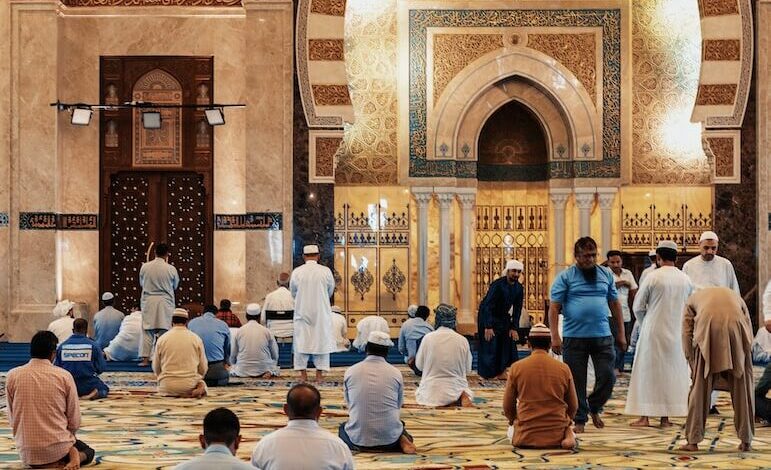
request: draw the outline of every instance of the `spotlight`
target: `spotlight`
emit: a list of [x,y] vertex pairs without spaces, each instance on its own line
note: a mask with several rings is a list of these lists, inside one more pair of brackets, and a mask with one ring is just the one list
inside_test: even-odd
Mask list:
[[207,121],[210,126],[216,126],[225,124],[224,114],[222,108],[216,108],[212,109],[205,109],[205,116]]
[[160,129],[162,124],[161,113],[157,111],[143,111],[142,114],[142,121],[144,129]]
[[89,108],[72,108],[71,120],[71,124],[76,125],[84,126],[88,126],[90,122],[92,115],[92,110]]

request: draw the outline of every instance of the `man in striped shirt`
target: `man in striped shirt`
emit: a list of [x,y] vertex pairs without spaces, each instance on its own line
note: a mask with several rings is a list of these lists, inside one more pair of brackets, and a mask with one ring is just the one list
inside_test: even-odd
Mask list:
[[13,369],[7,374],[6,391],[9,419],[16,445],[23,463],[28,466],[73,468],[90,463],[94,457],[94,450],[81,441],[76,439],[75,434],[80,426],[80,412],[76,385],[70,373],[52,364],[56,351],[57,339],[51,331],[38,331],[31,340],[31,360],[25,365]]

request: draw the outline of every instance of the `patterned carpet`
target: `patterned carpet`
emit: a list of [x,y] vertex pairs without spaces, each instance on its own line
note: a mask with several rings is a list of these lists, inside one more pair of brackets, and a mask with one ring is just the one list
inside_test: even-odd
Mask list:
[[[565,468],[583,469],[598,468],[723,468],[740,469],[771,468],[771,428],[758,428],[753,452],[739,454],[730,412],[730,397],[722,393],[719,404],[723,414],[709,418],[707,436],[699,453],[688,455],[673,450],[683,441],[679,427],[662,430],[653,427],[644,429],[631,428],[626,425],[633,418],[619,414],[624,405],[628,376],[620,378],[605,415],[606,428],[601,431],[587,425],[588,432],[581,437],[579,451],[514,450],[505,440],[506,423],[501,411],[502,383],[472,377],[472,385],[476,393],[475,408],[435,410],[418,406],[413,397],[417,383],[408,369],[402,368],[406,384],[406,403],[402,416],[418,447],[419,454],[415,456],[392,454],[359,454],[355,456],[357,469],[474,469],[515,468],[542,469]],[[210,396],[201,401],[163,398],[154,395],[154,383],[148,373],[107,373],[106,378],[113,390],[111,399],[81,403],[83,422],[79,437],[98,451],[96,467],[108,469],[168,468],[199,453],[198,438],[203,416],[212,408],[225,405],[238,413],[244,439],[237,455],[246,461],[259,438],[286,423],[281,407],[286,393],[296,376],[290,371],[284,371],[287,376],[277,381],[245,380],[243,385],[210,390]],[[345,369],[335,368],[320,388],[325,409],[321,425],[333,431],[346,417],[340,383]],[[0,425],[0,468],[21,468],[5,415]],[[4,390],[4,373],[0,378]],[[5,410],[4,395],[0,403]],[[674,419],[680,425],[685,419]],[[756,367],[758,377],[762,370]]]

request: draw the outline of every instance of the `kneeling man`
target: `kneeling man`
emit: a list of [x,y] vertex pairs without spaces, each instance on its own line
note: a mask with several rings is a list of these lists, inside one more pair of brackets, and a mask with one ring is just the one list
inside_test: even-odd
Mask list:
[[202,340],[194,333],[187,329],[188,313],[185,309],[176,308],[172,316],[172,328],[158,339],[152,364],[153,370],[157,377],[158,385],[158,392],[163,395],[187,398],[200,398],[206,395],[207,391],[203,378],[207,371],[208,365]]
[[540,323],[531,329],[528,340],[532,353],[529,357],[513,364],[510,369],[505,389],[503,404],[504,412],[514,430],[512,445],[516,447],[539,448],[555,448],[574,449],[576,442],[572,426],[578,406],[577,397],[571,371],[567,365],[549,356],[548,351],[551,346],[551,334],[549,328]]
[[270,378],[279,375],[278,361],[279,357],[279,349],[275,338],[269,329],[260,324],[261,308],[259,304],[247,304],[246,313],[247,323],[238,329],[234,335],[233,340],[234,345],[231,355],[230,361],[233,366],[230,372],[232,376]]
[[106,368],[106,363],[103,352],[95,341],[86,336],[88,325],[87,320],[80,318],[73,322],[73,334],[57,348],[57,354],[54,364],[66,370],[74,377],[79,397],[87,399],[105,398],[108,394],[110,388],[98,377]]

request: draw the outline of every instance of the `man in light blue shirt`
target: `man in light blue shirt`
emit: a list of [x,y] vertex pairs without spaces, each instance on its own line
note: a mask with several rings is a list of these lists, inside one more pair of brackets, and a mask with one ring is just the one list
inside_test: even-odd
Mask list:
[[208,412],[203,421],[203,434],[198,435],[201,446],[205,451],[204,455],[176,466],[174,470],[255,470],[251,465],[235,457],[242,438],[240,434],[240,424],[237,416],[227,408],[218,408]]
[[[582,433],[589,413],[596,428],[601,428],[605,425],[600,416],[603,407],[611,395],[615,381],[614,365],[615,357],[614,339],[610,328],[608,311],[609,307],[617,327],[616,342],[620,351],[626,351],[623,317],[613,274],[609,269],[597,265],[597,244],[591,237],[582,237],[575,242],[574,249],[576,263],[558,274],[552,284],[550,296],[549,321],[552,337],[552,348],[555,353],[563,355],[564,362],[570,367],[575,383],[579,407],[575,419],[575,432]],[[586,396],[588,362],[590,357],[594,364],[596,381],[592,393]],[[564,319],[564,345],[559,329],[559,313]]]
[[105,349],[109,344],[117,335],[124,317],[124,313],[118,310],[113,307],[114,295],[109,292],[105,292],[102,296],[104,308],[96,313],[94,317],[94,340],[101,349]]
[[388,334],[380,331],[371,331],[366,344],[367,355],[365,359],[347,370],[344,376],[344,398],[349,409],[349,419],[347,423],[342,423],[339,428],[339,436],[351,450],[373,452],[402,452],[414,455],[416,449],[400,418],[400,410],[403,403],[403,375],[393,366],[387,363],[385,359],[392,344]]
[[400,353],[404,355],[405,363],[419,376],[423,374],[415,366],[415,358],[417,354],[418,346],[418,341],[422,339],[426,334],[434,331],[433,326],[426,321],[430,313],[429,307],[420,305],[422,306],[415,306],[415,313],[409,319],[404,322],[401,328],[398,341],[398,348]]
[[203,315],[190,321],[188,325],[189,330],[199,336],[203,342],[208,364],[208,369],[204,379],[207,386],[223,386],[228,384],[229,378],[229,356],[231,352],[230,339],[230,330],[227,324],[215,316],[218,310],[215,305],[206,305]]

